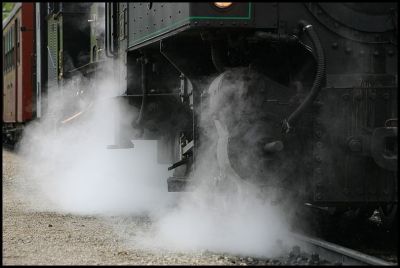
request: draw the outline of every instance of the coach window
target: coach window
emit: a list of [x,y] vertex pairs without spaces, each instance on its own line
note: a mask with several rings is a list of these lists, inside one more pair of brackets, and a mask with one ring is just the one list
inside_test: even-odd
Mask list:
[[12,48],[11,52],[12,58],[11,57],[12,63],[12,68],[16,67],[15,66],[15,24],[11,29],[11,41],[12,45],[11,50]]
[[8,60],[7,55],[8,49],[7,51],[8,45],[8,40],[7,33],[5,33],[4,38],[5,46],[4,44],[5,56],[5,64],[4,69],[7,70]]
[[5,37],[5,68],[3,69],[7,70],[8,62],[7,51],[8,53],[7,47],[8,49],[8,39],[7,35],[8,36],[6,32]]
[[15,22],[15,32],[17,41],[16,46],[16,52],[17,62],[19,66],[20,60],[20,33],[18,19],[16,19]]
[[2,52],[3,58],[3,73],[5,73],[6,64],[5,63],[5,37],[3,34],[3,45],[2,49],[3,48]]
[[12,61],[12,50],[11,52],[12,48],[12,28],[11,26],[8,32],[8,44],[9,42],[8,52],[9,56],[8,57],[9,59],[8,66],[10,70],[12,65],[11,59]]
[[9,67],[11,71],[13,64],[13,58],[12,60],[13,54],[13,49],[12,51],[13,45],[13,28],[11,25],[9,32]]
[[10,52],[9,54],[10,46],[10,33],[8,30],[5,36],[6,36],[6,52],[5,50],[6,56],[6,71],[10,70],[9,69],[10,63],[9,59],[10,57],[9,58]]
[[9,31],[7,31],[6,36],[6,68],[8,71],[9,67],[9,56],[10,40],[10,36]]
[[5,47],[5,54],[6,60],[6,64],[5,68],[7,72],[8,70],[9,63],[8,58],[8,54],[9,42],[9,38],[8,31],[5,35],[6,42]]
[[12,37],[11,35],[12,29],[11,26],[8,32],[8,44],[9,42],[8,49],[8,68],[11,69],[11,56],[12,58],[11,51],[12,44],[11,41]]
[[12,67],[12,59],[13,55],[12,52],[13,54],[12,47],[13,46],[12,42],[13,44],[12,39],[12,30],[13,30],[11,26],[10,29],[9,33],[10,37],[9,37],[10,39],[9,44],[10,42],[10,47],[8,49],[8,53],[11,54],[7,57],[9,57],[9,63],[7,63],[11,66],[9,66],[11,71]]
[[12,57],[13,57],[12,53],[13,55],[12,47],[13,49],[13,39],[12,41],[13,37],[13,29],[14,28],[10,27],[9,34],[9,68],[11,71],[13,63],[12,61],[13,61]]
[[6,67],[7,66],[6,63],[6,35],[3,35],[3,73],[5,73]]
[[13,69],[14,67],[14,27],[12,26],[10,30],[11,40],[10,44],[11,42],[10,55],[11,53],[10,58],[10,62],[11,60],[10,65],[11,65],[10,68]]

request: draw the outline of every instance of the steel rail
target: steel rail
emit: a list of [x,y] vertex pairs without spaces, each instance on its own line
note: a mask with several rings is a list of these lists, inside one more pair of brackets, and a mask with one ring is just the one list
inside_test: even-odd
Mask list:
[[351,249],[316,238],[306,236],[299,234],[292,233],[292,236],[295,240],[300,242],[307,250],[318,254],[321,258],[333,263],[340,263],[343,265],[373,265],[394,266],[398,264],[396,263],[388,262],[384,260]]

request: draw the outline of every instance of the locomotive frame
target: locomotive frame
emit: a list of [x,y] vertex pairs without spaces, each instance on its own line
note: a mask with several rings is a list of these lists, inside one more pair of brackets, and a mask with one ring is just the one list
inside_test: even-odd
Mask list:
[[[143,130],[137,135],[121,127],[116,129],[116,144],[112,148],[132,147],[131,139],[158,139],[159,162],[170,164],[175,176],[168,179],[169,191],[184,190],[190,172],[196,165],[196,158],[203,135],[199,122],[202,111],[201,104],[213,98],[207,91],[212,78],[226,81],[230,69],[243,67],[255,69],[271,80],[271,96],[267,96],[264,110],[279,116],[281,121],[273,127],[274,141],[283,143],[285,148],[273,153],[296,167],[288,178],[306,201],[322,206],[347,207],[373,207],[397,204],[397,49],[397,4],[353,3],[234,3],[226,9],[217,8],[214,3],[121,3],[105,3],[104,10],[94,4],[83,4],[76,7],[67,3],[39,3],[35,5],[36,25],[36,58],[35,87],[26,90],[37,93],[37,102],[32,101],[32,107],[39,107],[35,117],[46,112],[46,105],[40,96],[49,92],[51,82],[58,84],[77,72],[87,75],[93,75],[106,57],[115,59],[114,74],[126,93],[119,98],[141,109],[132,126]],[[63,51],[73,52],[83,51],[87,59],[66,67]],[[54,34],[54,25],[60,29],[67,29],[69,38],[80,40],[74,43]],[[65,25],[79,18],[85,30],[78,30],[73,23]],[[95,26],[104,20],[106,32],[102,33]],[[258,90],[255,96],[264,96]],[[116,61],[123,61],[123,67]],[[60,63],[54,69],[53,63]],[[241,163],[237,159],[234,166]],[[80,15],[71,15],[79,11]]]
[[[395,27],[390,19],[392,13],[375,15],[374,20],[381,22],[379,27],[371,21],[373,17],[367,13],[360,14],[354,7],[339,4],[237,3],[234,18],[230,18],[231,14],[212,9],[211,3],[184,3],[165,5],[158,3],[152,6],[139,3],[131,4],[109,5],[109,11],[119,20],[113,24],[121,26],[118,38],[114,39],[114,53],[123,58],[136,57],[135,52],[149,50],[148,54],[162,55],[191,82],[193,89],[181,89],[181,92],[192,92],[191,105],[200,101],[200,96],[196,96],[196,81],[220,68],[217,58],[221,51],[214,52],[212,48],[195,44],[206,41],[215,42],[215,48],[221,45],[219,40],[229,36],[218,37],[223,32],[253,32],[261,29],[270,35],[270,42],[286,42],[285,35],[298,34],[297,22],[305,18],[313,27],[319,36],[328,61],[325,83],[311,113],[312,131],[308,133],[312,139],[312,175],[313,201],[320,204],[372,202],[386,202],[397,201],[397,181],[396,146],[397,132],[389,122],[397,122],[397,83],[394,35]],[[336,126],[330,123],[326,124],[324,118],[332,115],[328,111],[334,111]],[[345,14],[359,15],[363,22],[357,25],[351,20],[351,16]],[[199,66],[196,70],[184,62],[189,58]],[[140,85],[132,85],[137,89],[136,94],[141,95]],[[194,16],[193,9],[200,14],[209,16]],[[272,40],[275,34],[282,40]],[[341,156],[347,159],[340,163]],[[325,106],[321,116],[321,106]],[[181,181],[182,177],[178,175],[177,180]],[[140,72],[139,66],[134,72]],[[170,21],[169,26],[163,21]],[[127,59],[127,66],[132,62]],[[141,32],[145,37],[137,35]],[[386,121],[377,117],[385,117]],[[346,133],[338,133],[338,129]]]

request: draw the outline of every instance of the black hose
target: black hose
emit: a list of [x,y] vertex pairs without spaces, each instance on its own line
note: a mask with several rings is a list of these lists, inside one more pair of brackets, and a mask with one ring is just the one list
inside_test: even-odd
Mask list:
[[309,93],[305,99],[300,105],[288,118],[283,121],[283,125],[282,127],[284,132],[288,133],[292,125],[297,121],[300,116],[306,109],[310,107],[310,106],[316,98],[321,89],[323,79],[325,75],[325,58],[323,49],[320,41],[318,37],[311,24],[304,21],[300,21],[299,25],[309,36],[312,42],[316,52],[317,62],[317,72],[311,89]]

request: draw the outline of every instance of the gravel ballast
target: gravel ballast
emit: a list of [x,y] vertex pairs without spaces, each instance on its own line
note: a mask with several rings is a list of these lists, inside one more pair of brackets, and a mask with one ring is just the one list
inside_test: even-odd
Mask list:
[[[127,243],[123,240],[123,236],[119,235],[112,223],[122,220],[117,218],[104,219],[104,217],[86,216],[32,210],[20,195],[17,185],[20,180],[19,167],[24,164],[24,159],[16,153],[3,148],[3,265],[93,265],[97,264],[106,265],[171,265],[175,264],[198,265],[304,265],[327,264],[322,261],[316,261],[316,257],[307,256],[295,248],[278,258],[262,259],[251,256],[237,256],[230,254],[216,253],[206,250],[191,252],[177,252],[165,250],[145,249]],[[148,229],[152,219],[144,216],[136,216],[129,219],[129,231],[134,233]]]

